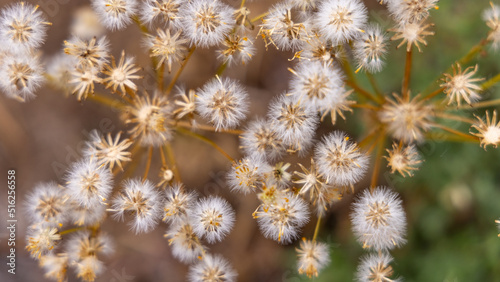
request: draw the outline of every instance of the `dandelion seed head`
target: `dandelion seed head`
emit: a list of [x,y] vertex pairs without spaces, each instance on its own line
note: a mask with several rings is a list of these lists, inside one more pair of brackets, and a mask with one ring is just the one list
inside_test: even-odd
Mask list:
[[296,249],[298,258],[298,270],[299,274],[306,274],[310,279],[314,276],[317,277],[319,272],[330,262],[329,253],[327,244],[320,242],[313,241],[304,239],[300,243],[300,247]]
[[11,54],[3,58],[0,64],[0,75],[2,78],[0,81],[0,85],[7,97],[16,99],[22,102],[27,101],[35,97],[35,93],[40,87],[44,81],[43,70],[38,56],[31,54],[17,55]]
[[375,73],[381,71],[384,63],[383,59],[387,51],[387,38],[380,27],[377,25],[371,25],[367,27],[365,32],[355,41],[354,46],[354,55],[358,63],[358,69],[362,69],[362,68],[371,73]]
[[180,20],[179,11],[182,1],[178,0],[147,0],[142,4],[142,8],[140,12],[141,16],[141,20],[145,23],[152,24],[156,22],[170,28],[178,28],[180,25]]
[[404,177],[408,176],[412,177],[415,170],[418,170],[418,166],[422,163],[422,161],[415,146],[416,145],[400,146],[393,142],[392,150],[386,149],[388,156],[383,158],[386,158],[388,162],[388,165],[391,169],[391,173],[394,173],[396,171]]
[[190,267],[188,275],[188,280],[191,282],[232,282],[236,281],[237,273],[226,259],[219,255],[214,255],[206,254],[202,260],[195,264]]
[[194,230],[198,237],[203,237],[210,243],[220,242],[224,237],[228,235],[234,225],[235,219],[234,211],[228,202],[220,197],[211,196],[200,200],[199,200],[195,207],[191,216]]
[[175,183],[165,189],[165,198],[163,206],[163,221],[168,222],[178,222],[186,219],[192,211],[194,206],[196,202],[196,194],[193,192],[189,192],[185,191],[184,185],[179,183]]
[[192,263],[205,252],[205,247],[201,244],[200,239],[195,233],[192,225],[189,220],[174,222],[165,235],[165,237],[169,238],[169,244],[171,248],[173,256],[178,259],[182,262],[187,263]]
[[384,187],[378,187],[372,193],[367,188],[358,199],[354,202],[351,217],[353,231],[359,242],[366,248],[370,248],[376,250],[390,250],[405,243],[404,237],[406,232],[406,216],[401,204],[401,201],[396,193]]
[[65,189],[53,182],[46,183],[42,183],[38,184],[34,187],[33,191],[29,196],[27,202],[27,210],[33,221],[44,227],[58,227],[65,223],[67,218],[68,202],[68,197],[65,192]]
[[171,71],[173,63],[181,61],[187,51],[187,47],[184,45],[189,41],[181,35],[183,31],[179,30],[173,34],[172,34],[170,29],[162,30],[164,29],[157,29],[157,35],[155,36],[149,35],[147,39],[146,44],[150,50],[150,56],[155,57],[159,59],[157,66],[157,68],[161,67],[162,65],[166,65],[170,73]]
[[387,7],[389,11],[398,23],[403,23],[401,24],[419,22],[426,19],[429,15],[429,10],[437,7],[438,0],[395,0],[393,1],[388,1]]
[[285,153],[285,148],[282,141],[274,127],[270,126],[270,122],[262,119],[258,119],[249,123],[248,127],[240,137],[240,146],[246,155],[260,159],[275,160],[280,157]]
[[196,105],[198,111],[202,117],[208,120],[219,130],[234,128],[245,118],[248,111],[248,93],[240,83],[235,80],[227,78],[222,78],[216,77],[205,84],[197,93]]
[[32,258],[40,259],[42,255],[45,255],[51,251],[61,239],[61,236],[58,232],[58,228],[48,227],[36,227],[34,228],[30,228],[28,231],[26,239],[27,239],[26,249],[30,254]]
[[124,28],[132,22],[132,16],[136,13],[138,4],[136,0],[92,0],[92,6],[95,11],[99,16],[99,20],[105,27],[111,30],[119,30]]
[[378,282],[391,281],[398,282],[402,280],[398,279],[392,279],[389,277],[393,276],[393,269],[390,264],[393,259],[387,252],[381,252],[377,254],[369,254],[362,257],[359,265],[357,271],[356,275],[357,281],[363,282],[367,281],[372,282]]

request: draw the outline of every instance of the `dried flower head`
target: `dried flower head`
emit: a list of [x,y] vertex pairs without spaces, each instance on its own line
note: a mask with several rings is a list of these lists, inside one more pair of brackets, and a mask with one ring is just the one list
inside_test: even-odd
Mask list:
[[186,36],[190,40],[193,45],[204,47],[214,46],[223,41],[224,37],[229,34],[232,29],[235,22],[233,15],[234,9],[218,0],[199,0],[195,1],[184,2],[180,10],[180,16],[182,23],[182,28]]
[[491,29],[488,35],[488,40],[492,42],[492,45],[494,49],[498,49],[500,46],[500,6],[496,5],[495,5],[491,2],[490,1],[491,8],[488,9],[483,12],[483,18],[486,22],[487,26]]
[[324,106],[324,111],[321,117],[321,122],[326,117],[328,113],[330,113],[332,126],[336,124],[337,116],[340,116],[344,120],[346,119],[344,113],[345,112],[352,112],[352,105],[356,104],[356,101],[348,100],[348,98],[355,90],[350,90],[346,91],[343,87],[341,94],[335,96],[335,99],[331,99],[328,104]]
[[387,282],[389,281],[398,282],[402,280],[398,279],[394,279],[390,277],[393,276],[393,269],[390,264],[393,259],[388,253],[384,252],[380,252],[377,254],[369,254],[362,257],[359,265],[357,271],[356,277],[358,282]]
[[108,40],[103,36],[98,39],[95,36],[89,40],[76,37],[68,41],[64,41],[65,46],[64,51],[65,53],[74,57],[78,60],[78,64],[84,68],[93,68],[95,67],[99,69],[108,61],[107,59],[109,55],[108,50],[109,46]]
[[365,173],[368,167],[369,159],[367,155],[360,151],[358,145],[354,142],[350,141],[348,136],[344,132],[336,131],[323,138],[322,142],[316,147],[315,154],[315,160],[317,164],[318,172],[322,174],[326,179],[327,182],[339,186],[351,186],[361,180]]
[[307,240],[304,237],[300,243],[300,247],[296,249],[298,258],[298,272],[301,274],[306,274],[310,279],[314,276],[317,277],[319,272],[328,264],[330,260],[329,255],[328,246],[327,244],[315,241]]
[[124,182],[122,192],[113,199],[112,208],[108,210],[113,212],[116,219],[123,220],[125,213],[130,215],[134,218],[129,224],[136,234],[141,233],[148,233],[156,227],[162,211],[161,200],[161,196],[155,189],[154,185],[149,180],[142,181],[139,179],[129,179]]
[[181,119],[185,116],[188,116],[189,118],[193,118],[194,113],[196,109],[196,94],[195,90],[190,89],[187,91],[183,88],[178,86],[177,91],[178,92],[177,97],[179,97],[182,99],[175,99],[174,104],[179,107],[173,111],[173,113],[176,119]]
[[334,45],[337,45],[351,40],[359,36],[362,32],[368,18],[367,11],[362,1],[358,0],[327,0],[321,2],[314,16],[314,25],[321,35],[325,37],[327,40],[331,40]]
[[197,236],[205,238],[210,243],[214,243],[222,240],[230,231],[234,225],[235,218],[234,211],[228,202],[220,197],[211,196],[200,200],[199,200],[192,213],[191,218],[194,230]]
[[226,259],[219,255],[212,255],[208,254],[203,257],[203,259],[189,268],[188,280],[191,282],[232,282],[236,281],[237,273]]
[[88,158],[96,158],[97,164],[107,166],[111,172],[116,164],[123,171],[122,162],[126,162],[131,161],[131,153],[127,150],[133,143],[130,139],[126,138],[120,141],[121,133],[120,131],[113,140],[112,136],[109,132],[106,138],[99,134],[97,130],[93,130],[90,134],[90,141],[86,143],[87,147],[84,152],[84,156]]
[[194,192],[186,192],[183,184],[179,183],[176,183],[172,185],[167,187],[165,191],[165,197],[163,205],[163,221],[168,222],[178,222],[184,220],[186,220],[189,214],[192,210],[196,200],[196,196]]
[[295,69],[289,69],[295,76],[290,83],[290,95],[296,96],[297,100],[301,101],[302,105],[311,108],[313,111],[324,112],[331,103],[334,100],[343,92],[343,78],[339,70],[332,65],[327,63],[323,63],[319,61],[301,61],[296,67]]
[[363,68],[368,72],[373,73],[381,71],[383,66],[383,58],[387,51],[387,39],[385,35],[381,29],[378,25],[371,25],[367,27],[365,32],[355,41],[354,46],[354,55],[358,63],[358,67],[357,71]]
[[96,12],[99,16],[99,20],[104,26],[111,30],[119,30],[124,28],[132,22],[132,17],[136,12],[138,4],[136,0],[92,0],[92,6]]
[[39,61],[39,57],[31,54],[17,55],[12,55],[12,54],[0,60],[0,75],[2,78],[0,81],[0,85],[7,97],[16,99],[22,102],[26,101],[36,96],[35,93],[40,87],[44,80],[43,74],[43,70]]
[[171,248],[173,256],[178,259],[182,262],[187,263],[193,262],[196,258],[200,258],[205,251],[205,247],[201,243],[199,237],[196,235],[190,222],[188,221],[179,221],[173,224],[164,236],[170,239],[168,241]]
[[180,26],[180,20],[179,11],[182,1],[180,0],[147,0],[142,4],[141,15],[141,20],[145,23],[152,24],[156,22],[160,23],[167,27],[171,28]]
[[27,239],[26,249],[30,254],[34,258],[40,259],[42,255],[45,255],[53,249],[61,238],[61,236],[58,232],[58,229],[50,227],[36,227],[28,230]]
[[254,216],[257,220],[261,231],[265,237],[277,241],[282,244],[286,244],[290,243],[299,236],[300,229],[309,221],[309,211],[306,202],[301,198],[290,193],[288,193],[275,201],[275,203],[268,206],[269,207],[261,206],[254,214]]
[[396,0],[394,1],[388,1],[387,7],[389,11],[396,20],[398,22],[402,24],[419,22],[426,19],[429,15],[429,10],[433,8],[437,8],[436,4],[439,0]]
[[248,110],[248,93],[238,81],[228,78],[222,78],[217,77],[207,82],[197,93],[196,105],[198,111],[202,117],[208,120],[215,126],[217,130],[234,128],[245,118]]
[[270,126],[270,122],[261,119],[257,119],[249,123],[248,127],[240,137],[241,146],[239,147],[249,156],[253,156],[260,159],[274,160],[282,156],[285,151],[282,141],[274,127]]
[[242,36],[235,34],[230,34],[224,38],[221,48],[217,51],[218,59],[229,66],[240,63],[244,65],[250,61],[256,50],[253,45],[253,41],[246,36]]
[[320,193],[321,188],[324,182],[322,174],[317,171],[317,167],[314,162],[314,158],[311,158],[311,165],[309,170],[300,163],[298,163],[303,172],[294,171],[294,174],[299,178],[293,182],[297,184],[302,184],[302,187],[300,189],[299,194],[303,195],[309,192],[310,200],[316,199]]
[[500,120],[497,124],[497,114],[496,109],[493,113],[491,120],[488,110],[486,112],[486,116],[484,120],[481,117],[475,116],[478,120],[478,122],[470,127],[474,128],[477,132],[470,132],[471,134],[480,138],[480,145],[486,149],[486,146],[492,145],[496,148],[500,142]]
[[391,169],[391,173],[398,172],[404,177],[407,175],[411,177],[413,176],[413,171],[418,170],[418,167],[422,162],[415,145],[404,146],[401,144],[399,145],[393,142],[392,150],[386,149],[388,156],[383,156],[388,160],[388,165]]
[[433,105],[427,104],[423,101],[419,101],[418,95],[412,99],[409,98],[405,99],[395,94],[394,95],[395,100],[387,99],[388,103],[383,104],[382,110],[379,114],[379,117],[382,122],[386,124],[389,131],[395,139],[399,139],[406,143],[418,142],[423,141],[424,137],[423,131],[426,131],[432,127]]
[[288,3],[278,3],[269,10],[269,14],[263,19],[259,33],[266,42],[266,47],[270,44],[275,45],[277,49],[288,50],[300,50],[305,41],[307,34],[305,23],[298,23],[294,22],[295,18],[293,18],[292,10],[293,6]]
[[466,101],[469,105],[476,101],[480,99],[479,93],[482,89],[476,83],[485,79],[483,78],[471,78],[476,74],[478,66],[472,67],[473,66],[466,68],[463,72],[460,64],[453,65],[453,74],[444,74],[445,78],[441,79],[445,82],[440,86],[444,88],[444,93],[447,94],[448,101],[448,105],[455,101],[459,107],[462,99]]
[[67,193],[73,200],[90,209],[106,203],[107,199],[110,194],[113,187],[113,177],[110,171],[103,166],[98,164],[95,159],[84,159],[72,164],[68,171],[66,178],[67,184],[66,182]]
[[67,281],[68,259],[67,254],[63,253],[56,254],[48,254],[41,257],[39,262],[40,266],[44,269],[45,273],[44,276],[49,279],[59,282]]
[[434,32],[427,30],[427,29],[435,25],[433,24],[425,24],[426,21],[418,22],[402,24],[392,29],[387,30],[397,33],[391,37],[391,40],[396,40],[403,39],[396,48],[399,48],[407,42],[407,47],[406,49],[408,53],[411,49],[414,44],[420,52],[422,52],[421,48],[419,44],[420,43],[426,46],[428,42],[424,38],[430,35],[434,35]]
[[304,106],[292,96],[282,95],[270,104],[268,115],[268,120],[272,122],[271,126],[278,133],[278,137],[282,140],[284,145],[290,147],[289,151],[294,151],[305,152],[311,144],[318,122],[318,118],[314,111]]
[[353,211],[351,218],[353,231],[358,240],[363,246],[363,248],[371,248],[375,250],[390,250],[405,243],[406,223],[405,213],[402,207],[401,201],[396,193],[384,187],[378,187],[372,192],[367,188],[353,205]]
[[135,124],[129,131],[132,139],[140,138],[140,144],[147,146],[159,146],[164,144],[172,138],[172,130],[169,126],[168,122],[171,118],[172,108],[165,96],[155,94],[152,99],[146,92],[143,96],[137,95],[133,102],[133,106],[128,106],[124,112],[124,119],[126,124]]
[[26,53],[35,48],[38,48],[43,42],[45,38],[47,27],[52,24],[46,21],[45,16],[38,10],[39,6],[34,6],[21,1],[6,7],[1,11],[0,20],[0,36],[2,39],[2,44],[5,44],[7,48],[13,51]]
[[159,60],[157,64],[157,69],[162,67],[165,63],[168,68],[168,71],[171,73],[172,63],[180,61],[183,57],[187,50],[185,44],[189,41],[180,35],[183,33],[179,30],[172,35],[170,29],[163,30],[161,29],[157,29],[157,36],[149,35],[147,39],[146,44],[150,50],[150,57],[157,57]]
[[85,100],[89,94],[93,95],[94,93],[95,83],[101,83],[102,79],[98,76],[99,72],[97,68],[92,67],[88,67],[78,66],[75,70],[71,72],[72,77],[69,81],[70,84],[73,85],[73,89],[72,94],[77,94],[77,101]]
[[127,88],[136,92],[138,88],[132,80],[139,79],[143,77],[136,74],[134,74],[142,68],[135,66],[133,62],[135,60],[131,57],[125,57],[125,52],[126,51],[122,50],[121,57],[117,67],[115,59],[112,55],[111,60],[111,65],[106,64],[102,73],[108,77],[102,79],[101,83],[106,84],[106,88],[112,88],[113,92],[116,92],[118,88],[119,88],[123,96],[127,93]]
[[67,217],[68,203],[68,197],[65,192],[65,189],[53,182],[41,183],[36,185],[33,192],[29,195],[26,207],[30,216],[35,223],[45,227],[60,227],[65,221]]
[[233,163],[231,170],[228,174],[227,179],[229,185],[233,191],[238,191],[247,194],[247,193],[255,190],[260,184],[263,178],[261,170],[261,166],[266,165],[259,159],[255,157],[247,157],[243,159]]

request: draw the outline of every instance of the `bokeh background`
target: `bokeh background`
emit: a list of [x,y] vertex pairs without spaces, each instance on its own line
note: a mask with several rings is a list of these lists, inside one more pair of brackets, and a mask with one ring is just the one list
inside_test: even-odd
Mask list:
[[[378,183],[394,188],[401,195],[408,218],[408,244],[393,252],[395,273],[407,281],[500,281],[500,240],[494,220],[500,217],[500,150],[492,147],[485,150],[474,144],[429,141],[419,147],[425,162],[413,178],[403,178],[383,172]],[[25,231],[29,225],[22,205],[36,183],[48,181],[63,183],[64,168],[79,158],[83,143],[92,129],[115,132],[127,130],[115,111],[91,101],[77,102],[74,96],[67,97],[49,87],[43,87],[36,99],[22,104],[0,95],[0,171],[6,181],[7,169],[17,169],[17,275],[7,274],[6,263],[1,263],[0,281],[45,281],[42,272],[24,249]],[[189,189],[195,189],[202,195],[216,194],[226,198],[237,211],[237,224],[225,241],[211,246],[212,252],[223,254],[239,272],[238,281],[309,281],[297,273],[295,249],[298,243],[282,246],[263,237],[251,215],[258,203],[254,195],[232,195],[224,181],[230,165],[226,159],[206,144],[186,136],[176,135],[173,145],[182,180]],[[415,53],[411,90],[414,94],[422,91],[456,60],[486,36],[488,29],[481,18],[482,11],[490,6],[488,0],[441,0],[438,9],[431,11],[431,21],[435,23],[436,36],[428,37],[428,45],[421,54]],[[105,259],[107,270],[97,281],[184,281],[188,268],[171,256],[167,240],[162,238],[167,226],[161,223],[156,230],[148,234],[134,235],[126,225],[108,218],[103,229],[115,238],[115,254]],[[247,66],[229,68],[224,74],[243,81],[251,96],[251,110],[248,120],[265,114],[270,99],[286,90],[291,73],[286,70],[295,63],[287,61],[293,54],[264,48],[262,40],[254,41],[259,52]],[[347,196],[334,207],[324,221],[318,238],[330,245],[331,264],[313,281],[352,281],[361,255],[366,253],[353,238],[349,218],[352,196]],[[69,39],[69,28],[74,12],[88,5],[89,1],[48,0],[30,2],[39,5],[52,22],[43,51],[45,60],[62,51],[63,40]],[[136,62],[144,68],[144,78],[138,85],[147,89],[152,87],[149,57],[142,43],[142,36],[137,26],[131,25],[127,29],[109,34],[113,56],[118,57],[122,49],[136,57]],[[213,50],[197,49],[178,82],[189,88],[197,88],[213,76],[218,66]],[[386,95],[399,90],[404,66],[404,50],[396,50],[392,42],[385,70],[375,76]],[[356,139],[362,138],[369,129],[371,117],[356,108],[353,114],[347,114],[347,121],[339,120],[334,127],[326,121],[318,131],[317,138],[335,129],[345,130]],[[488,78],[500,72],[500,53],[486,48],[475,60],[479,65],[479,75]],[[236,157],[241,157],[237,136],[201,132]],[[392,23],[376,0],[366,0],[372,19],[388,29]],[[253,16],[260,14],[275,1],[260,0],[247,3]],[[0,253],[3,262],[7,253],[6,228],[0,228]],[[6,184],[2,179],[0,219],[6,219]],[[155,154],[150,179],[156,182],[160,158]],[[500,98],[500,91],[495,87],[484,93],[485,99]],[[303,236],[312,237],[315,221],[304,227]],[[471,118],[473,113],[484,116],[484,109],[471,110],[466,113]],[[360,73],[358,78],[366,88],[370,87],[364,75]],[[136,172],[142,173],[145,160],[144,153]],[[357,191],[368,186],[370,177],[357,186]],[[469,126],[449,124],[465,132]],[[0,0],[0,9],[14,1]],[[240,2],[228,0],[235,8]],[[285,160],[295,163],[297,159],[289,158]],[[71,273],[69,282],[77,279]],[[289,171],[299,170],[295,164]]]

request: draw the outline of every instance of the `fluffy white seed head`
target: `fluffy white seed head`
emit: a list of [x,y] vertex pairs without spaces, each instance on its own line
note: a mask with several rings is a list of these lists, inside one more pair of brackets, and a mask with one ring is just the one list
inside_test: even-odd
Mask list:
[[230,66],[234,64],[242,64],[244,65],[249,62],[256,51],[256,49],[253,45],[252,39],[245,36],[241,36],[237,34],[231,34],[225,37],[221,47],[217,52],[217,56],[218,60]]
[[67,193],[71,198],[73,200],[85,207],[90,209],[106,203],[107,199],[111,192],[113,187],[113,177],[110,171],[104,166],[98,164],[95,159],[84,159],[72,164],[66,176],[66,182]]
[[150,56],[155,57],[159,59],[157,66],[159,68],[165,65],[168,67],[168,71],[171,72],[172,64],[181,61],[187,51],[187,47],[184,45],[189,41],[182,36],[182,31],[180,30],[174,33],[169,29],[161,30],[163,29],[157,29],[157,35],[155,36],[149,35],[147,39],[146,44],[150,51]]
[[443,92],[447,95],[448,105],[454,102],[460,107],[462,99],[469,105],[477,101],[482,97],[479,94],[482,90],[481,86],[477,84],[485,78],[472,78],[477,72],[478,68],[477,64],[475,67],[469,67],[462,71],[461,64],[456,64],[458,65],[453,65],[453,73],[451,74],[446,73],[443,79],[444,83],[439,86],[444,88]]
[[285,148],[281,139],[275,128],[271,126],[271,122],[262,119],[258,119],[249,123],[248,127],[240,137],[240,147],[246,155],[260,159],[275,160],[282,156],[285,152]]
[[306,202],[301,198],[290,193],[287,193],[275,201],[275,203],[271,204],[265,209],[262,205],[254,215],[258,222],[262,234],[267,238],[277,241],[282,244],[288,244],[298,237],[301,229],[309,220],[309,211]]
[[373,73],[381,71],[384,63],[383,59],[387,51],[387,38],[381,28],[377,25],[371,25],[367,27],[365,32],[355,41],[354,46],[354,55],[357,61],[358,65],[358,71],[362,68],[371,73]]
[[389,161],[387,166],[391,168],[391,173],[398,172],[404,177],[408,176],[412,177],[415,170],[418,170],[418,166],[423,162],[414,144],[406,146],[399,145],[393,142],[392,150],[386,149],[388,153],[387,157],[383,156]]
[[425,21],[420,22],[415,22],[411,23],[401,24],[394,28],[388,30],[396,33],[391,38],[391,40],[402,40],[396,48],[399,48],[406,43],[407,45],[407,51],[408,53],[411,49],[414,44],[421,53],[422,51],[420,44],[427,45],[427,41],[425,39],[426,36],[434,35],[434,32],[427,29],[433,26],[433,24],[426,24]]
[[296,249],[298,258],[297,266],[299,274],[306,274],[310,279],[314,276],[317,277],[319,272],[330,262],[329,254],[328,245],[324,243],[315,241],[307,240],[304,238],[300,243],[300,247]]
[[26,205],[27,211],[33,222],[38,225],[49,227],[58,227],[65,223],[68,213],[67,213],[69,204],[68,197],[64,188],[53,182],[43,183],[38,184],[34,187],[33,191],[29,196]]
[[314,18],[314,25],[321,35],[336,45],[349,41],[358,37],[363,30],[368,18],[366,8],[361,0],[326,0],[320,4]]
[[43,69],[39,61],[39,57],[30,53],[20,55],[10,54],[1,60],[0,65],[0,75],[2,78],[0,81],[0,85],[6,96],[23,102],[35,97],[35,93],[40,87],[44,81],[43,73]]
[[185,191],[184,185],[179,183],[175,183],[165,189],[165,197],[163,207],[163,221],[172,223],[173,222],[178,222],[187,219],[188,215],[192,212],[193,207],[196,202],[196,194],[193,192],[189,192]]
[[143,96],[137,95],[133,106],[126,107],[123,116],[126,124],[131,124],[135,125],[128,131],[131,135],[131,139],[139,138],[140,143],[145,146],[153,146],[157,147],[162,145],[169,141],[172,137],[172,130],[168,123],[171,118],[172,112],[172,107],[168,100],[165,96],[155,93],[152,98],[145,92]]
[[72,201],[69,205],[69,215],[71,223],[72,223],[78,226],[94,226],[99,223],[103,221],[106,217],[106,211],[107,205],[98,205],[90,209],[89,209],[75,201]]
[[279,3],[271,8],[268,15],[264,18],[261,27],[260,33],[266,41],[266,47],[270,44],[274,45],[279,49],[287,51],[288,50],[296,51],[302,49],[307,37],[306,23],[297,22],[295,11],[290,3]]
[[308,149],[312,142],[315,131],[319,120],[315,112],[304,105],[294,97],[285,95],[282,95],[271,103],[268,114],[268,120],[273,122],[271,125],[278,134],[278,137],[283,140],[283,145],[290,147],[289,151],[296,151],[303,152]]
[[110,211],[114,212],[115,218],[123,220],[125,214],[130,214],[133,219],[129,224],[136,234],[149,232],[155,228],[161,216],[162,208],[161,196],[155,189],[154,185],[148,180],[143,181],[140,179],[129,179],[124,182],[122,192],[114,198],[112,202],[112,207]]
[[95,36],[89,39],[74,37],[68,41],[64,41],[65,46],[64,51],[67,54],[72,56],[78,60],[78,66],[85,68],[98,68],[99,70],[103,67],[104,63],[108,62],[109,52],[109,43],[106,37],[104,36],[97,38]]
[[198,237],[203,237],[210,243],[214,243],[222,240],[231,230],[234,225],[235,219],[234,211],[226,200],[219,197],[210,196],[210,197],[199,200],[195,207],[191,216],[194,231]]
[[236,281],[237,273],[226,259],[219,255],[214,255],[206,254],[202,260],[195,264],[190,267],[188,277],[189,282],[232,282]]
[[369,164],[369,158],[365,153],[361,152],[359,146],[354,142],[350,141],[348,136],[344,132],[336,131],[323,138],[324,139],[316,148],[314,157],[319,171],[327,180],[328,183],[334,184],[340,186],[351,186],[360,181],[365,174]]
[[67,240],[66,245],[66,252],[68,255],[71,262],[78,262],[83,260],[88,257],[96,257],[106,255],[110,255],[114,250],[114,245],[112,240],[110,236],[105,233],[99,232],[95,234],[89,231],[85,230],[83,231],[79,231],[75,233]]
[[0,16],[0,38],[2,38],[2,45],[12,51],[26,53],[35,48],[38,48],[44,41],[47,28],[50,23],[46,21],[45,16],[38,10],[38,6],[34,6],[25,2],[18,2],[2,9]]
[[193,45],[204,47],[208,47],[216,45],[224,40],[224,36],[229,34],[235,22],[233,15],[234,9],[223,3],[218,0],[197,0],[195,1],[189,1],[184,3],[180,10],[180,16],[182,24],[182,29]]
[[200,239],[195,233],[192,225],[189,220],[184,220],[176,222],[172,225],[164,236],[169,239],[169,243],[173,256],[182,262],[187,263],[191,263],[197,259],[197,258],[202,256],[205,251],[205,247],[201,244]]
[[111,172],[116,164],[123,171],[122,162],[127,162],[131,160],[131,153],[127,150],[133,143],[131,140],[127,138],[120,140],[121,132],[119,133],[113,138],[109,132],[107,136],[102,135],[96,130],[92,130],[90,133],[90,140],[86,144],[86,148],[83,153],[84,157],[89,158],[95,158],[98,165],[102,165],[107,166]]
[[142,7],[140,12],[141,20],[145,23],[150,24],[157,23],[166,27],[172,28],[176,28],[180,26],[180,20],[179,11],[180,7],[183,1],[179,0],[147,0],[142,3]]
[[380,282],[389,281],[398,282],[402,279],[397,279],[391,278],[394,272],[390,264],[393,260],[389,253],[381,252],[375,255],[374,253],[363,256],[357,270],[356,277],[358,282]]
[[57,254],[48,254],[41,257],[39,263],[40,267],[44,270],[44,276],[49,279],[56,281],[67,281],[68,258],[67,254],[63,253],[59,253]]
[[378,187],[372,192],[367,188],[358,199],[354,202],[351,217],[353,231],[359,242],[366,248],[370,248],[376,250],[390,250],[405,243],[404,237],[406,232],[406,216],[401,204],[402,202],[396,193],[384,187]]
[[401,24],[419,22],[426,19],[429,15],[429,10],[433,8],[437,8],[436,3],[437,5],[438,0],[392,0],[387,3],[387,7],[389,11],[396,21]]
[[232,191],[237,191],[246,194],[253,191],[260,186],[261,181],[263,180],[263,176],[261,172],[261,166],[263,163],[260,159],[253,157],[247,157],[234,163],[233,163],[232,167],[229,172],[227,176],[227,181]]
[[418,100],[418,95],[412,99],[405,99],[398,95],[394,94],[395,100],[391,99],[387,99],[387,103],[383,105],[382,109],[379,113],[380,120],[387,125],[388,130],[395,139],[399,139],[406,143],[416,142],[414,141],[420,142],[424,140],[424,132],[432,127],[433,106]]
[[289,95],[295,96],[297,100],[301,101],[302,105],[309,108],[314,111],[324,112],[331,103],[336,100],[343,92],[343,83],[342,76],[339,70],[332,65],[327,63],[323,63],[317,60],[313,61],[303,60],[291,72],[295,75],[290,82],[290,91]]
[[26,240],[27,240],[26,249],[30,254],[34,258],[40,259],[42,255],[45,255],[52,251],[61,239],[61,235],[58,233],[58,229],[51,227],[43,227],[39,226],[34,228],[30,228],[27,233]]
[[497,124],[497,112],[496,109],[493,113],[491,119],[489,113],[487,110],[485,119],[478,116],[474,116],[479,120],[471,126],[471,129],[475,129],[477,132],[470,131],[471,134],[476,136],[480,138],[480,146],[484,147],[485,151],[487,145],[492,145],[496,148],[500,142],[500,120]]
[[103,25],[107,28],[111,30],[119,30],[124,28],[132,22],[132,17],[136,12],[138,4],[136,0],[92,0],[92,6],[97,14],[99,15],[99,19]]
[[248,111],[248,93],[238,81],[228,78],[222,78],[216,77],[205,84],[197,93],[196,108],[202,117],[209,121],[219,130],[234,128],[245,118]]
[[491,4],[491,8],[488,9],[483,12],[483,18],[487,25],[490,29],[490,31],[488,35],[488,40],[492,41],[492,45],[495,50],[499,48],[500,46],[500,6]]

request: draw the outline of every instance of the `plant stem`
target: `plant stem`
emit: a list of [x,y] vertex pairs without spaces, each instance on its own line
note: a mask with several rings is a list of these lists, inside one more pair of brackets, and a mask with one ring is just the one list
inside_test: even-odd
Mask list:
[[479,138],[456,130],[440,124],[434,124],[434,126],[441,129],[453,134],[472,141],[473,140],[477,142],[478,140],[479,142]]
[[222,75],[226,69],[227,67],[227,62],[222,63],[217,69],[216,74],[218,76],[222,76]]
[[366,76],[367,76],[373,89],[374,90],[376,95],[381,98],[384,99],[384,96],[378,85],[378,84],[373,75],[372,73],[366,72]]
[[149,146],[148,150],[148,154],[147,159],[145,170],[143,177],[143,182],[145,182],[148,176],[148,175],[150,168],[152,160],[153,148],[152,146]]
[[377,184],[379,174],[382,160],[382,155],[384,151],[385,145],[385,136],[382,131],[377,141],[378,145],[375,157],[375,162],[371,180],[370,185],[370,191],[372,194]]
[[194,137],[212,146],[229,160],[234,163],[234,159],[221,148],[214,142],[208,138],[204,136],[191,131],[183,128],[181,127],[177,127],[176,130],[181,133],[187,135]]
[[170,143],[167,143],[165,146],[165,151],[171,167],[174,174],[174,176],[177,180],[178,182],[182,182],[180,173],[179,172],[176,162],[172,147]]
[[456,108],[457,110],[466,109],[475,109],[487,107],[492,106],[500,105],[500,99],[497,99],[493,100],[476,103],[471,105],[464,106],[460,106]]
[[443,113],[439,113],[439,112],[434,115],[437,117],[443,118],[445,119],[458,121],[471,124],[475,123],[475,120],[463,117],[450,114]]
[[411,77],[412,57],[412,48],[410,48],[410,49],[406,54],[406,59],[404,76],[402,86],[402,95],[404,99],[409,101],[409,95],[408,90],[410,82]]
[[381,108],[368,104],[351,104],[353,105],[349,105],[353,108],[360,108],[369,109],[375,111],[381,110],[379,109]]
[[319,231],[321,222],[321,218],[323,217],[319,216],[318,216],[315,228],[313,237],[312,241],[316,241]]
[[481,85],[481,87],[483,91],[488,89],[490,88],[500,81],[500,73],[495,76],[489,79]]
[[369,92],[362,88],[358,86],[355,82],[347,80],[345,83],[352,88],[358,93],[362,95],[366,98],[370,100],[379,104],[380,104],[384,101],[381,101],[375,97]]
[[77,227],[64,230],[60,232],[59,231],[59,235],[61,235],[61,236],[75,232],[86,229],[86,227],[82,227],[84,226],[80,227]]
[[169,84],[165,92],[167,96],[168,96],[175,85],[175,84],[177,80],[181,74],[190,58],[195,50],[195,46],[194,46],[190,48],[188,53],[185,59],[181,64],[180,68],[177,71],[172,80]]
[[120,110],[124,107],[126,106],[126,104],[116,99],[110,98],[103,95],[101,94],[95,93],[92,95],[90,95],[86,98],[89,100],[108,106],[112,108]]
[[263,13],[251,19],[250,22],[253,23],[263,18],[269,14],[269,12],[264,12],[266,13]]
[[429,100],[433,98],[441,93],[442,93],[445,88],[443,87],[441,87],[422,98],[422,101]]

